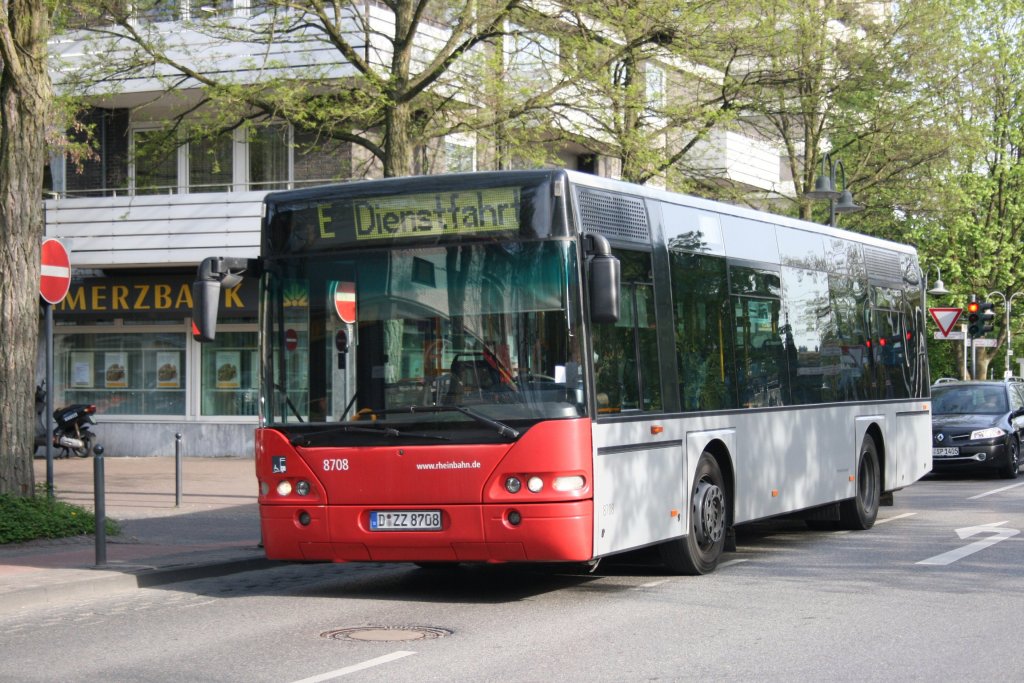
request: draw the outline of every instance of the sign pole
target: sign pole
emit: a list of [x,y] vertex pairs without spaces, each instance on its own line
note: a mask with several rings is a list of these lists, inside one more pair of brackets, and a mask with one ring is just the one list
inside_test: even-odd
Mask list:
[[963,362],[962,375],[963,377],[973,379],[968,376],[968,363],[967,359],[968,355],[968,336],[966,333],[966,325],[961,325],[961,329],[963,333]]
[[53,412],[53,312],[51,303],[44,301],[44,331],[46,344],[45,359],[45,375],[46,397],[44,411],[42,418],[44,429],[44,436],[46,447],[46,482],[47,494],[51,499],[54,495],[53,476],[53,461],[54,457],[51,424]]
[[44,306],[46,346],[46,379],[46,404],[43,419],[46,444],[47,470],[47,492],[49,497],[53,497],[53,449],[51,423],[53,412],[53,314],[52,307],[62,301],[68,293],[71,277],[70,254],[59,240],[48,238],[43,241],[40,250],[40,277],[39,290]]

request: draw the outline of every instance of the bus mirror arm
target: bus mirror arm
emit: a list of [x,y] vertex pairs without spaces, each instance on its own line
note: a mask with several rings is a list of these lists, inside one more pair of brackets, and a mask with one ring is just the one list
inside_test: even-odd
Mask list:
[[207,257],[198,267],[196,280],[192,286],[193,310],[192,316],[193,324],[193,336],[197,341],[204,342],[213,341],[215,337],[220,295],[222,285],[229,288],[237,286],[241,282],[244,273],[257,274],[261,271],[259,259],[249,259],[233,257]]
[[620,316],[620,261],[612,254],[610,245],[605,237],[592,233],[585,236],[585,248],[589,257],[590,283],[589,287],[591,320],[596,323],[616,323]]

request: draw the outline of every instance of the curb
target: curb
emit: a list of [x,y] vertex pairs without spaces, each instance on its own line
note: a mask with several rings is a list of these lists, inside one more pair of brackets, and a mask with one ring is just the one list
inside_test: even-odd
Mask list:
[[74,579],[59,584],[35,587],[3,594],[0,600],[0,615],[6,615],[24,608],[56,604],[70,600],[91,598],[192,580],[222,576],[230,574],[276,567],[286,563],[261,557],[239,559],[145,570],[134,573],[117,573],[94,578]]

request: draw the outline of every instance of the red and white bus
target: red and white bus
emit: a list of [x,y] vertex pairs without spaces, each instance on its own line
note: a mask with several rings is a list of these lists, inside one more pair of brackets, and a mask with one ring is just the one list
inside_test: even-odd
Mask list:
[[197,338],[213,339],[220,288],[250,274],[261,279],[261,405],[255,456],[264,547],[272,560],[439,562],[588,562],[643,546],[658,546],[665,563],[677,573],[702,574],[715,569],[736,524],[796,513],[817,527],[869,528],[892,493],[931,471],[929,381],[924,339],[923,282],[914,249],[843,230],[564,170],[536,170],[374,180],[268,194],[259,260],[206,259],[195,287]]

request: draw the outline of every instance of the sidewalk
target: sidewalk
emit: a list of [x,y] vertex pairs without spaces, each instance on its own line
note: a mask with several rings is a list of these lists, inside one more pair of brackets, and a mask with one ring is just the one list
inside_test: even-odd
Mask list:
[[[256,479],[251,458],[182,458],[182,506],[176,507],[176,465],[174,457],[104,457],[105,516],[120,523],[121,534],[107,537],[105,566],[97,566],[97,548],[93,536],[0,545],[0,614],[65,600],[270,566],[260,547]],[[94,459],[72,459],[54,460],[53,479],[56,498],[94,510]],[[46,483],[46,458],[34,459],[36,483]]]

